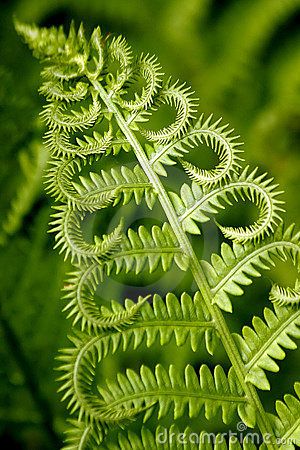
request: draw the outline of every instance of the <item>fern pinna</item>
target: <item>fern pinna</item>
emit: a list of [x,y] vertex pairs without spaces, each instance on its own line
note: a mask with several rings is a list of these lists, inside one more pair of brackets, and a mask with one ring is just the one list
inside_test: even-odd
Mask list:
[[[270,304],[264,311],[264,318],[254,317],[251,327],[245,325],[241,335],[230,332],[222,311],[232,312],[232,296],[242,295],[244,286],[248,285],[266,269],[274,265],[274,258],[286,261],[289,257],[299,270],[299,235],[292,226],[283,228],[280,215],[283,210],[277,185],[266,175],[244,166],[237,136],[219,121],[197,116],[197,100],[186,85],[165,78],[156,58],[148,55],[134,56],[124,38],[103,36],[97,27],[88,40],[81,25],[77,32],[72,24],[67,35],[62,28],[41,28],[16,22],[16,29],[43,64],[41,91],[47,102],[41,115],[49,127],[44,139],[50,154],[46,191],[58,201],[51,223],[57,245],[74,266],[65,287],[66,311],[74,326],[72,345],[59,356],[63,397],[76,419],[72,419],[66,442],[66,449],[99,448],[112,449],[227,448],[227,444],[193,442],[161,444],[157,438],[161,425],[154,433],[144,426],[137,435],[132,431],[120,433],[117,445],[110,440],[110,431],[124,425],[142,415],[145,421],[155,414],[160,421],[172,409],[175,420],[185,415],[195,419],[203,408],[209,421],[220,411],[224,424],[233,424],[240,420],[248,427],[256,427],[265,439],[260,448],[294,448],[299,441],[300,423],[299,384],[295,384],[295,395],[288,394],[276,403],[276,414],[266,413],[257,389],[269,390],[268,372],[279,371],[278,361],[284,359],[286,350],[296,348],[295,339],[300,337],[299,283],[292,289],[273,284],[270,294]],[[217,343],[221,342],[232,365],[227,374],[219,364],[212,370],[203,363],[198,374],[190,364],[182,372],[175,366],[165,367],[159,363],[153,370],[142,364],[138,372],[128,369],[95,390],[94,381],[100,362],[120,348],[125,352],[143,346],[166,345],[173,337],[178,347],[187,342],[195,353],[203,344],[212,355]],[[182,271],[191,271],[198,292],[184,293],[178,298],[173,294],[140,297],[138,301],[126,300],[124,304],[112,300],[109,307],[97,306],[94,295],[98,285],[111,274],[123,271],[137,274],[155,271],[158,267],[167,272],[174,262]],[[110,232],[88,243],[82,229],[87,217],[95,211],[131,202],[145,201],[150,210],[157,201],[166,217],[164,225],[125,230],[123,220]],[[220,254],[212,254],[210,262],[198,260],[188,234],[201,235],[201,226],[227,205],[241,200],[251,201],[259,210],[258,218],[252,225],[240,227],[217,226],[230,243],[222,242]],[[190,150],[202,143],[212,148],[219,160],[211,171],[197,167],[186,159]],[[168,166],[177,164],[182,167],[192,182],[181,186],[177,193],[168,191],[160,178],[167,175]],[[160,129],[154,130],[146,123],[164,103],[176,110],[174,122]],[[136,159],[135,167],[118,166],[118,156],[122,151],[132,152]],[[93,163],[112,157],[112,169],[92,171]],[[245,442],[229,442],[229,449],[255,448],[254,444]],[[89,175],[79,176],[80,171],[90,167]],[[167,433],[180,433],[173,424]]]

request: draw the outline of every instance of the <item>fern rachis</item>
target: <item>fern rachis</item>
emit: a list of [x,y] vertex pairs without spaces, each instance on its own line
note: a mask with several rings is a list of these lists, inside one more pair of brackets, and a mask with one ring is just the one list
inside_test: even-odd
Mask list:
[[[48,173],[48,190],[61,204],[53,222],[57,243],[76,267],[66,290],[67,309],[75,327],[80,321],[82,330],[72,338],[74,345],[60,356],[64,397],[80,421],[69,434],[69,449],[104,443],[109,429],[134,418],[141,412],[149,419],[158,405],[158,418],[163,417],[170,407],[174,408],[174,418],[181,417],[188,405],[190,417],[198,416],[203,404],[207,419],[212,419],[220,406],[224,423],[232,422],[235,412],[248,427],[257,426],[263,436],[272,436],[267,448],[278,449],[277,436],[297,436],[299,423],[285,422],[279,407],[277,418],[265,412],[256,387],[268,390],[269,384],[264,370],[278,370],[274,360],[284,357],[278,346],[293,350],[295,344],[287,335],[298,338],[298,312],[288,306],[297,303],[297,292],[273,287],[271,299],[280,298],[273,312],[265,309],[265,321],[253,319],[253,328],[243,328],[243,337],[231,334],[222,311],[232,311],[229,295],[241,295],[243,286],[251,283],[250,276],[256,277],[265,266],[262,259],[271,264],[274,255],[285,259],[289,253],[299,270],[300,256],[299,235],[287,229],[279,239],[271,237],[281,220],[282,202],[276,198],[280,193],[271,180],[241,168],[240,150],[230,130],[216,122],[212,125],[211,118],[194,123],[197,102],[188,88],[170,80],[163,82],[160,66],[153,57],[143,56],[134,60],[124,38],[104,39],[98,27],[88,42],[81,26],[77,34],[72,26],[67,36],[61,29],[48,30],[17,23],[17,29],[46,66],[42,74],[46,80],[41,90],[48,102],[42,115],[50,129],[46,136],[53,166]],[[157,364],[154,372],[142,365],[139,373],[128,370],[95,394],[92,387],[96,364],[109,353],[114,354],[120,346],[126,351],[132,338],[135,348],[141,345],[145,336],[148,348],[153,345],[158,334],[162,347],[174,335],[178,346],[188,340],[193,351],[198,349],[197,339],[204,334],[207,351],[213,353],[216,339],[220,339],[231,363],[228,374],[217,364],[213,375],[206,365],[201,365],[199,378],[189,364],[182,375],[172,365],[168,370]],[[97,287],[110,273],[155,271],[160,263],[163,271],[168,271],[174,261],[181,270],[190,269],[199,292],[192,298],[184,293],[179,301],[169,293],[164,301],[154,296],[153,312],[144,297],[136,303],[126,299],[125,307],[111,301],[110,308],[96,307],[93,297]],[[233,248],[224,243],[220,255],[212,255],[211,264],[199,261],[187,233],[199,233],[197,222],[203,222],[229,202],[228,193],[236,200],[247,198],[259,208],[259,217],[253,225],[242,228],[219,227],[224,236],[234,241]],[[167,220],[161,227],[153,226],[150,232],[143,226],[123,232],[123,221],[109,234],[94,238],[94,243],[86,243],[81,227],[85,215],[123,202],[127,204],[133,197],[138,205],[143,197],[148,207],[152,207],[156,197]],[[110,153],[116,156],[121,147],[135,155],[138,165],[132,170],[125,166],[94,174],[73,181],[76,171],[100,158],[100,164]],[[203,138],[219,158],[219,164],[212,171],[205,171],[184,160],[184,155]],[[172,158],[178,158],[194,184],[182,186],[180,195],[168,192],[159,175],[167,175],[164,166],[176,163]],[[173,123],[157,131],[149,130],[144,124],[163,102],[176,108],[176,116]],[[123,97],[140,76],[147,84],[133,101]],[[300,411],[298,399],[289,397],[283,407],[288,411]],[[108,132],[101,137],[95,129],[102,120],[108,122]],[[69,105],[84,101],[90,106],[75,110]],[[93,129],[94,137],[79,138],[87,129]],[[119,66],[115,74],[109,72],[113,61]],[[116,151],[112,150],[119,139],[120,144]],[[269,346],[263,343],[267,335]],[[78,146],[69,144],[76,139]]]

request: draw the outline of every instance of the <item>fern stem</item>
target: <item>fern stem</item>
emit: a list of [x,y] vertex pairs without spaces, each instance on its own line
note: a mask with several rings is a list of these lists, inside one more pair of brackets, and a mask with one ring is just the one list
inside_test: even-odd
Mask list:
[[217,305],[212,305],[211,292],[208,282],[186,234],[182,228],[176,213],[165,189],[158,176],[152,168],[141,145],[133,132],[129,127],[118,108],[111,99],[101,84],[97,81],[91,80],[91,82],[100,95],[108,110],[114,114],[116,121],[132,147],[137,159],[149,180],[158,194],[159,200],[172,228],[176,235],[182,250],[190,259],[190,268],[196,282],[208,309],[216,323],[216,327],[228,356],[249,401],[258,413],[257,418],[258,425],[263,436],[272,437],[272,442],[267,445],[271,449],[278,449],[271,424],[258,395],[256,388],[251,384],[244,381],[247,373],[244,364],[228,327],[222,313]]

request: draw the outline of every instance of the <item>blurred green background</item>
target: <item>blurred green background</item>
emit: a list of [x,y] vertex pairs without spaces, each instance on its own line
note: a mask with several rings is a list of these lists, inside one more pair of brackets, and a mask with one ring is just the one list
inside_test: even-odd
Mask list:
[[[12,21],[14,15],[23,21],[34,22],[43,26],[64,24],[68,27],[72,18],[77,25],[83,21],[88,32],[100,23],[102,31],[125,35],[135,52],[156,53],[165,72],[190,84],[200,99],[198,111],[223,117],[242,136],[247,162],[271,173],[285,191],[287,222],[299,222],[300,158],[300,0],[16,0],[2,1],[0,12],[1,57],[0,62],[0,180],[1,186],[0,209],[1,213],[0,256],[1,309],[0,330],[0,448],[39,449],[59,449],[66,413],[56,393],[54,358],[60,347],[66,345],[70,324],[61,312],[60,291],[68,265],[52,250],[53,238],[47,234],[51,201],[43,194],[42,177],[48,157],[42,143],[43,126],[37,117],[43,102],[36,92],[40,84],[39,65],[15,33]],[[235,317],[230,319],[235,332],[256,313],[261,313],[270,284],[266,278],[251,286],[242,300],[235,301]],[[297,378],[300,363],[299,354],[292,352],[284,362],[279,376],[270,376],[274,392],[261,395],[271,408],[273,400],[292,390],[292,381]],[[101,378],[135,362],[123,354],[115,361],[103,365]],[[180,365],[191,357],[195,366],[202,360],[214,364],[206,354],[193,356],[183,349],[181,353],[176,353],[176,364]],[[282,282],[290,282],[295,274],[292,267],[281,264],[274,275]],[[149,366],[167,358],[159,348],[145,357]],[[114,297],[124,296],[124,289],[117,282],[111,288]],[[190,281],[187,276],[176,288],[188,288]],[[162,285],[172,285],[172,276],[163,280]],[[228,365],[220,352],[215,360],[221,359]],[[203,418],[199,428],[206,426]]]

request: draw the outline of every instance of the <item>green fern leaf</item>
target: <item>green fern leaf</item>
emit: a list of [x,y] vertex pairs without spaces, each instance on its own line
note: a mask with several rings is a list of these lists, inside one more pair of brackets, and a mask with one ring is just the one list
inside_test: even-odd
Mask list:
[[172,201],[181,222],[185,230],[194,234],[200,234],[200,230],[196,222],[202,223],[210,220],[209,214],[214,214],[225,207],[223,203],[232,204],[230,194],[237,201],[246,198],[253,202],[259,209],[260,214],[255,224],[242,228],[224,227],[218,224],[225,237],[229,238],[237,242],[243,243],[250,240],[257,241],[274,231],[274,227],[282,220],[279,214],[283,210],[280,206],[283,202],[275,198],[282,193],[275,190],[278,185],[270,185],[271,179],[264,180],[266,174],[256,177],[257,168],[249,174],[247,166],[240,176],[234,176],[232,181],[226,184],[211,190],[207,190],[193,183],[191,187],[185,184],[181,187],[180,196],[172,192],[170,194]]
[[106,133],[105,131],[102,137],[98,132],[93,132],[93,137],[89,136],[83,136],[84,139],[76,138],[77,144],[70,143],[70,136],[66,133],[58,130],[45,133],[45,143],[54,157],[59,157],[64,156],[68,157],[77,156],[83,158],[87,156],[95,154],[95,155],[102,154],[115,144],[111,127]]
[[[92,337],[81,334],[76,337],[69,337],[75,346],[62,351],[62,355],[58,359],[63,363],[59,369],[65,373],[58,379],[64,383],[59,391],[64,391],[63,400],[69,398],[69,407],[74,406],[74,411],[81,407],[81,415],[97,415],[97,406],[89,404],[91,397],[91,385],[95,372],[96,362],[100,362],[110,351],[113,355],[121,347],[125,353],[132,344],[135,349],[142,345],[144,339],[148,348],[153,346],[159,337],[160,345],[167,345],[174,335],[177,346],[183,345],[188,340],[192,350],[196,353],[204,338],[208,352],[212,353],[218,341],[213,322],[209,313],[201,301],[201,296],[197,292],[193,299],[187,294],[182,295],[180,301],[172,294],[168,294],[165,300],[154,294],[152,306],[149,302],[134,303],[133,301],[126,299],[124,307],[115,301],[111,301],[110,308],[101,307],[100,316],[98,311],[94,316],[95,308],[91,308],[92,301],[89,297],[86,304],[81,292],[74,292],[71,285],[67,299],[70,303],[71,308],[76,308],[74,315],[80,314],[84,327],[94,329],[99,326],[100,320],[102,333]],[[103,331],[103,315],[108,316],[112,319],[121,318],[123,325],[111,326]],[[80,282],[89,284],[89,288],[94,289],[99,279],[92,281],[87,278],[93,273],[91,269]],[[130,315],[131,326],[126,326]],[[100,318],[99,322],[95,324],[95,318]],[[239,411],[242,415],[242,406]],[[75,282],[73,278],[69,282]],[[86,372],[86,367],[90,368]]]
[[[182,346],[187,340],[195,353],[204,339],[207,350],[212,355],[218,342],[217,335],[209,312],[201,300],[200,294],[196,293],[193,299],[187,293],[183,293],[179,301],[174,294],[168,293],[164,301],[157,293],[153,297],[152,305],[142,299],[137,303],[125,301],[125,309],[117,303],[113,302],[110,309],[104,308],[99,311],[95,304],[94,297],[95,292],[104,275],[96,264],[83,271],[73,272],[68,280],[64,299],[68,302],[64,310],[69,311],[68,317],[74,317],[75,321],[81,320],[82,331],[86,329],[91,330],[102,329],[109,326],[118,329],[113,319],[125,318],[125,325],[135,319],[135,323],[138,327],[136,331],[132,326],[135,347],[141,344],[145,337],[147,347],[151,346],[159,336],[160,345],[166,345],[174,335],[177,346]],[[138,312],[141,317],[136,317]],[[116,339],[112,335],[111,340]]]
[[276,408],[277,416],[272,416],[275,430],[280,446],[280,450],[293,450],[299,447],[300,443],[300,383],[296,381],[294,387],[297,397],[290,394],[286,394],[283,401],[280,400],[276,401]]
[[[187,130],[183,136],[166,144],[157,144],[152,147],[147,145],[146,149],[149,156],[149,161],[155,171],[159,174],[165,176],[168,174],[162,165],[173,165],[177,163],[171,158],[176,158],[181,157],[199,144],[204,143],[214,151],[218,156],[220,161],[216,168],[209,171],[202,169],[197,169],[195,179],[202,184],[207,185],[222,181],[227,178],[231,179],[232,174],[238,172],[242,160],[238,155],[243,151],[238,148],[242,144],[236,141],[240,137],[232,135],[233,130],[227,130],[228,125],[220,125],[221,118],[212,124],[212,115],[205,120],[203,113],[196,124]],[[183,166],[189,174],[189,168],[193,172],[193,167],[189,162],[182,161]]]
[[259,244],[248,243],[243,245],[234,243],[232,248],[224,242],[221,247],[221,256],[213,254],[211,258],[211,264],[205,261],[201,263],[210,283],[213,296],[213,302],[226,311],[232,312],[232,305],[229,295],[243,295],[243,286],[251,285],[252,281],[251,277],[259,277],[262,270],[267,270],[275,264],[272,258],[276,257],[284,261],[289,256],[298,268],[300,263],[300,249],[299,245],[300,239],[300,233],[294,233],[294,225],[284,231],[281,226],[272,237]]
[[190,125],[193,118],[195,118],[194,113],[196,112],[197,100],[192,97],[193,92],[183,84],[180,85],[178,81],[172,85],[170,79],[162,91],[159,99],[161,103],[170,105],[176,107],[177,114],[174,123],[157,131],[142,129],[140,131],[148,140],[160,143],[165,143],[174,138],[178,138],[184,134]]
[[300,282],[297,278],[295,288],[285,287],[280,286],[276,283],[273,283],[269,296],[269,298],[273,303],[277,303],[280,306],[287,306],[298,307],[300,303]]
[[95,123],[98,118],[100,113],[101,107],[100,103],[94,98],[92,103],[88,109],[81,107],[81,112],[73,110],[69,113],[65,113],[67,106],[66,104],[62,104],[59,102],[54,102],[50,103],[44,107],[44,111],[40,115],[50,128],[55,130],[56,129],[66,131],[73,131],[86,129],[90,127]]
[[69,424],[73,427],[66,431],[65,445],[61,450],[83,450],[89,448],[99,448],[99,446],[103,440],[106,431],[104,427],[100,427],[94,428],[90,425],[87,425],[83,422],[73,420],[69,420]]
[[[299,233],[294,234],[292,226],[285,231],[279,227],[282,202],[276,198],[280,193],[271,180],[246,167],[240,174],[241,162],[239,146],[231,130],[217,122],[213,123],[211,117],[194,122],[197,102],[189,88],[182,84],[164,80],[160,66],[154,57],[146,56],[134,57],[124,38],[103,37],[97,27],[88,41],[81,25],[77,32],[72,24],[67,35],[61,28],[49,30],[16,22],[16,28],[44,65],[42,75],[44,82],[40,91],[48,100],[42,116],[49,128],[46,138],[51,154],[51,168],[48,172],[48,191],[63,204],[56,207],[52,231],[56,233],[56,245],[76,265],[66,288],[66,310],[75,327],[82,326],[70,339],[74,346],[64,350],[59,358],[63,397],[72,413],[76,413],[78,423],[68,434],[70,448],[109,444],[108,428],[122,426],[142,415],[145,421],[157,412],[159,419],[166,417],[172,408],[175,419],[187,414],[196,419],[203,408],[207,419],[213,419],[220,409],[224,423],[228,423],[237,415],[249,427],[257,426],[261,434],[271,436],[270,444],[261,446],[262,450],[283,448],[276,440],[277,436],[298,437],[299,422],[292,416],[299,413],[299,400],[289,396],[277,406],[278,418],[266,413],[256,388],[269,389],[269,383],[265,371],[279,371],[277,361],[284,358],[285,350],[297,347],[294,341],[299,336],[299,309],[274,305],[274,311],[265,308],[264,320],[254,317],[252,327],[243,327],[242,336],[232,335],[221,310],[232,311],[230,295],[242,295],[244,287],[263,270],[273,266],[275,257],[285,261],[289,256],[299,271]],[[106,388],[101,387],[95,392],[97,366],[107,355],[114,355],[118,349],[128,351],[142,346],[165,345],[172,339],[178,347],[186,343],[195,352],[203,341],[210,354],[220,338],[231,364],[228,374],[218,365],[213,375],[206,365],[201,365],[200,378],[189,364],[183,374],[172,365],[167,371],[158,363],[154,373],[143,365],[139,373],[130,369],[118,374],[116,381],[108,380]],[[137,304],[127,298],[123,306],[112,300],[108,307],[97,306],[94,296],[97,288],[111,273],[154,271],[161,265],[163,271],[170,270],[174,261],[182,270],[190,269],[197,292],[193,298],[184,293],[179,300],[173,293],[164,299],[154,294],[152,304],[140,298]],[[125,206],[133,197],[138,205],[144,197],[149,208],[153,205],[157,195],[165,222],[161,227],[130,229],[122,233],[122,222],[110,234],[94,238],[94,243],[86,242],[81,223],[89,213],[122,202]],[[200,261],[186,233],[200,234],[200,225],[233,201],[248,200],[258,207],[258,218],[252,225],[237,228],[218,225],[224,236],[234,241],[232,246],[223,243],[220,255],[212,255],[211,264]],[[168,192],[158,175],[166,175],[165,166],[174,164],[178,157],[193,182],[191,186],[184,184],[179,195]],[[205,142],[220,159],[213,170],[204,170],[182,159],[189,149]],[[99,161],[100,156],[112,158],[122,149],[135,157],[138,163],[133,170],[108,163],[112,169],[95,172],[87,166]],[[163,103],[176,110],[174,122],[156,131],[145,124]],[[143,430],[141,438],[131,434],[119,438],[119,444],[125,448],[144,446],[151,448],[151,435]],[[274,284],[271,293],[271,299],[291,305],[297,292]],[[205,448],[227,449],[225,442]],[[97,134],[102,120],[106,131],[103,135]],[[84,164],[89,176],[79,176]],[[228,448],[237,450],[242,447],[231,443]],[[254,448],[243,443],[243,448]]]
[[54,27],[48,28],[40,28],[33,24],[31,25],[22,23],[16,19],[14,22],[16,29],[18,33],[25,41],[29,47],[33,52],[34,56],[41,59],[50,56],[55,57],[59,53],[60,49],[64,47],[66,43],[66,37],[62,26],[58,28]]
[[141,95],[135,94],[135,100],[126,100],[121,97],[127,91],[124,89],[118,93],[116,99],[120,106],[127,110],[132,111],[143,109],[148,109],[153,102],[158,90],[161,86],[162,79],[161,78],[162,75],[160,66],[157,62],[157,58],[146,55],[147,56],[141,55],[135,66],[131,75],[134,79],[129,81],[133,82],[135,79],[140,77],[145,80],[146,86],[142,88],[142,92]]
[[81,328],[83,332],[86,327],[89,333],[93,330],[96,331],[100,329],[114,328],[118,330],[127,325],[132,324],[141,307],[150,296],[144,298],[140,297],[137,303],[125,309],[116,310],[111,307],[110,310],[106,308],[99,309],[96,305],[94,299],[94,295],[97,287],[100,282],[103,275],[98,265],[92,265],[84,271],[71,273],[65,290],[67,293],[63,298],[69,302],[63,310],[68,312],[68,318],[73,317],[73,326],[81,319]]
[[39,90],[40,94],[44,95],[48,101],[55,101],[62,100],[68,102],[79,101],[85,98],[88,92],[88,85],[83,82],[79,82],[75,85],[70,87],[69,89],[65,89],[63,82],[52,81],[44,82]]
[[110,172],[101,170],[100,174],[92,172],[89,173],[89,178],[85,177],[79,177],[80,184],[71,180],[76,173],[81,171],[82,162],[77,158],[64,160],[51,160],[52,167],[48,170],[47,176],[47,184],[46,188],[47,192],[58,200],[67,201],[72,208],[82,211],[93,211],[101,209],[108,206],[112,201],[115,205],[121,202],[125,205],[133,198],[139,205],[144,197],[147,205],[151,210],[156,200],[156,195],[152,187],[139,166],[135,166],[132,170],[124,166],[112,168]]
[[131,64],[133,59],[131,50],[125,39],[121,36],[113,38],[109,45],[107,63],[107,69],[116,61],[119,65],[119,69],[115,75],[110,72],[106,75],[106,81],[109,92],[114,93],[118,92],[124,84],[128,79],[131,72]]
[[[156,365],[154,374],[147,366],[142,366],[139,374],[130,369],[126,370],[126,375],[119,374],[116,382],[108,382],[106,388],[98,388],[108,410],[117,413],[123,409],[127,411],[133,409],[138,410],[148,405],[152,406],[154,401],[158,403],[158,419],[166,416],[170,408],[174,407],[174,420],[183,416],[186,407],[190,418],[197,417],[204,407],[206,419],[211,419],[216,415],[219,407],[222,411],[222,420],[226,423],[230,423],[236,410],[243,406],[246,400],[234,372],[230,370],[227,377],[221,366],[216,366],[213,377],[207,365],[202,365],[199,372],[199,379],[193,368],[189,364],[182,375],[174,365],[170,366],[168,371],[160,365]],[[145,420],[151,416],[153,409],[147,409]]]
[[127,236],[123,238],[120,250],[116,252],[111,260],[106,263],[108,276],[113,270],[118,274],[123,268],[127,273],[134,270],[136,274],[140,273],[148,263],[150,273],[157,269],[160,262],[164,271],[170,270],[173,260],[181,270],[187,270],[188,266],[188,257],[184,254],[180,248],[175,234],[168,223],[164,223],[162,227],[153,226],[150,233],[144,226],[140,226],[136,232],[128,228]]
[[69,198],[72,204],[81,209],[87,209],[91,211],[97,209],[97,204],[104,193],[109,192],[114,192],[114,206],[120,202],[125,206],[133,197],[137,205],[140,204],[143,196],[148,206],[151,210],[156,200],[156,195],[152,187],[141,168],[137,165],[132,170],[125,166],[112,168],[109,172],[101,170],[100,174],[89,172],[89,178],[80,177],[80,184],[74,185],[78,194],[77,197]]
[[108,235],[104,235],[102,239],[99,239],[96,235],[94,244],[90,244],[85,241],[82,234],[81,225],[84,215],[78,211],[70,210],[65,206],[52,207],[59,211],[51,216],[56,219],[49,224],[52,225],[50,232],[56,233],[55,240],[56,242],[54,248],[61,247],[60,253],[65,252],[65,261],[70,254],[72,262],[76,260],[80,264],[82,260],[86,263],[88,259],[99,261],[102,261],[110,258],[119,247],[123,238],[122,227],[122,222]]
[[104,450],[142,450],[146,449],[157,450],[240,450],[256,450],[257,447],[252,443],[250,439],[245,438],[242,446],[237,438],[231,437],[228,445],[225,438],[222,434],[213,435],[204,431],[199,434],[194,432],[188,427],[181,432],[176,425],[172,425],[169,429],[160,426],[156,428],[155,434],[145,427],[142,427],[140,436],[129,430],[127,435],[119,433],[117,443],[109,442],[104,444]]
[[274,372],[279,371],[279,366],[274,360],[281,360],[285,358],[285,353],[284,349],[290,350],[298,348],[294,341],[300,338],[300,310],[292,311],[288,308],[274,305],[274,312],[268,308],[264,308],[264,320],[255,316],[252,321],[253,329],[247,326],[243,327],[242,336],[236,334],[235,337],[242,356],[245,362],[245,366],[247,373],[246,380],[252,383],[259,388],[266,390],[270,389],[270,385],[265,372],[266,370]]

